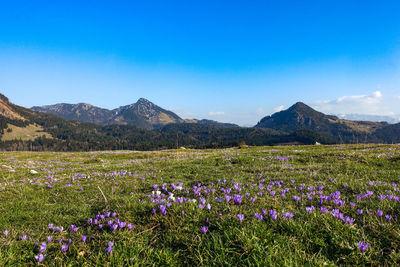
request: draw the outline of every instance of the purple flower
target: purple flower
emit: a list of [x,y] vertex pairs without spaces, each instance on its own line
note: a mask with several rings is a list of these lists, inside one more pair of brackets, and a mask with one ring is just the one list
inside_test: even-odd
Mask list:
[[165,216],[166,214],[166,207],[164,205],[160,205],[159,208],[162,215]]
[[69,246],[65,244],[61,246],[61,251],[64,252],[68,251],[69,247]]
[[359,241],[358,244],[358,246],[362,254],[364,254],[366,250],[370,247],[370,244],[368,243],[363,242],[365,241]]
[[20,237],[22,241],[25,241],[27,239],[27,235],[25,234]]
[[207,226],[201,226],[201,230],[205,236],[206,232],[207,234],[208,228]]
[[113,249],[113,247],[107,247],[106,252],[109,254],[111,254]]
[[237,194],[233,196],[233,199],[236,205],[240,205],[242,201],[242,195],[239,195]]
[[358,214],[361,215],[363,214],[363,210],[361,209],[357,209]]
[[287,213],[283,213],[282,215],[285,219],[289,219],[293,218],[294,214],[289,212],[285,212]]
[[329,208],[323,207],[323,205],[320,209],[321,214],[322,214],[329,211]]
[[128,224],[128,226],[127,226],[129,231],[135,226],[132,224]]
[[277,219],[277,215],[276,211],[272,210],[270,210],[268,211],[273,221],[275,221]]
[[315,207],[313,206],[309,206],[311,207],[306,207],[306,210],[309,215],[310,215],[313,210],[315,210]]
[[110,228],[113,233],[116,229],[117,231],[118,225],[119,224],[113,224],[109,226],[111,227]]
[[126,226],[127,223],[125,222],[119,222],[118,225],[119,228],[122,229]]
[[238,218],[240,223],[243,221],[244,217],[244,215],[242,214],[238,214],[237,217]]
[[114,246],[114,242],[110,241],[107,243],[108,247],[113,247]]
[[388,221],[392,220],[393,217],[390,215],[385,215],[386,220]]
[[383,211],[381,210],[377,210],[377,213],[379,217],[382,217],[383,215]]
[[351,218],[347,216],[346,216],[342,219],[345,224],[353,224],[355,220],[354,218]]
[[40,255],[35,255],[34,257],[37,262],[41,263],[47,255],[39,254]]
[[255,213],[254,217],[260,220],[261,222],[263,219],[263,215],[259,214],[260,213]]
[[82,242],[85,243],[86,243],[87,236],[83,235],[81,238]]
[[293,200],[297,203],[299,202],[300,198],[300,197],[297,196],[293,196]]
[[78,229],[78,227],[74,225],[71,225],[70,228],[71,232],[76,232]]
[[47,236],[47,243],[50,243],[52,241],[53,237],[51,236]]
[[93,219],[91,218],[89,218],[88,221],[89,224],[92,224],[93,223]]
[[47,247],[47,243],[46,242],[42,242],[44,243],[41,243],[39,250],[40,253],[42,253],[46,251]]
[[98,229],[102,229],[103,227],[102,223],[101,225],[100,223],[98,226]]
[[6,229],[3,233],[5,237],[6,239],[9,233],[8,229],[7,231]]

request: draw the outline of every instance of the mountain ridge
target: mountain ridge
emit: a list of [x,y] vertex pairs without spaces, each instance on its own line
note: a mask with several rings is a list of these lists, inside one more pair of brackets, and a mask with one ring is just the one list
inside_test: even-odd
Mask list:
[[36,106],[30,108],[35,111],[52,114],[68,120],[74,120],[104,125],[111,125],[115,124],[122,125],[133,125],[137,127],[149,130],[159,128],[170,123],[190,123],[209,124],[224,127],[237,127],[237,124],[219,122],[205,119],[200,120],[196,119],[183,119],[173,112],[162,108],[148,100],[144,98],[139,98],[137,102],[132,104],[121,106],[111,110],[84,103],[72,104],[64,103],[60,103],[52,105]]

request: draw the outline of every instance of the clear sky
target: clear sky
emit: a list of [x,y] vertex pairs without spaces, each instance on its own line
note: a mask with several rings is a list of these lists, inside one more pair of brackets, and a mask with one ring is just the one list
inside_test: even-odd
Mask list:
[[289,106],[298,101],[302,101],[326,113],[335,114],[355,113],[400,116],[400,1],[266,1],[219,1],[215,0],[189,1],[36,1],[1,0],[0,5],[0,92],[9,97],[14,103],[28,107],[47,104],[84,102],[110,109],[136,102],[141,96],[164,108],[172,110],[184,118],[205,118],[245,125],[253,125],[264,116]]

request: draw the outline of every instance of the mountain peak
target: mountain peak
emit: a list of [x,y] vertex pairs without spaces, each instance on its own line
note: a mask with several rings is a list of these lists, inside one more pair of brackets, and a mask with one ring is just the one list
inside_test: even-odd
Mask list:
[[300,111],[307,110],[315,110],[313,109],[309,106],[302,102],[296,102],[295,104],[291,106],[288,110],[296,110]]
[[137,102],[135,103],[138,104],[154,104],[152,102],[144,98],[139,98]]

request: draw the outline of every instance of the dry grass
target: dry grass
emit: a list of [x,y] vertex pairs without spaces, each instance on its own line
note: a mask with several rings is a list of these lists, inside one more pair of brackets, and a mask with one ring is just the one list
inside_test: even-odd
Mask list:
[[[39,137],[44,136],[47,138],[52,138],[52,137],[49,133],[45,132],[43,132],[43,128],[42,127],[35,124],[31,124],[25,127],[20,127],[9,124],[7,129],[5,129],[4,133],[1,138],[2,141],[15,140],[15,139],[20,140],[18,139],[25,140],[33,140]],[[11,129],[11,132],[8,132],[8,129]]]

